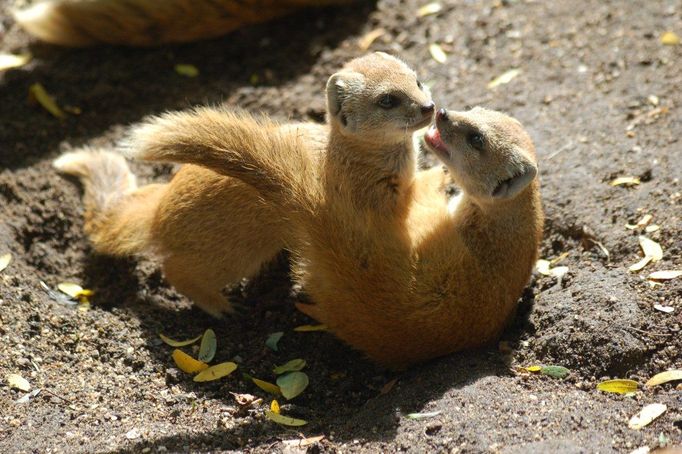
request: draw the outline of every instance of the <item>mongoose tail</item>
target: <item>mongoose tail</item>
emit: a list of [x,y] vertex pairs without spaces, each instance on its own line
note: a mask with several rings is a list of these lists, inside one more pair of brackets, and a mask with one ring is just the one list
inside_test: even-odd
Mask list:
[[[114,153],[98,150],[87,149],[64,154],[54,161],[53,165],[60,172],[76,176],[80,179],[84,187],[83,199],[85,224],[84,228],[94,247],[98,252],[119,256],[131,255],[146,250],[149,244],[150,229],[154,211],[165,185],[151,185],[138,189],[135,177],[130,171],[123,157]],[[125,203],[118,202],[125,198]]]
[[52,0],[37,3],[21,10],[14,11],[14,18],[21,27],[39,39],[54,44],[73,47],[82,47],[100,44],[139,46],[152,46],[167,43],[187,42],[217,37],[246,25],[260,23],[292,12],[306,6],[322,6],[338,3],[348,3],[354,0],[272,0],[268,1],[206,0],[165,0],[161,2],[154,0]]
[[288,210],[299,211],[313,210],[319,197],[316,192],[318,187],[316,163],[311,157],[311,151],[302,132],[295,127],[285,128],[266,118],[257,118],[243,111],[231,111],[226,109],[201,107],[187,112],[168,113],[150,119],[132,131],[127,141],[123,146],[126,154],[132,158],[143,160],[196,164],[228,176],[238,178],[258,190],[262,197],[277,206],[281,206]]

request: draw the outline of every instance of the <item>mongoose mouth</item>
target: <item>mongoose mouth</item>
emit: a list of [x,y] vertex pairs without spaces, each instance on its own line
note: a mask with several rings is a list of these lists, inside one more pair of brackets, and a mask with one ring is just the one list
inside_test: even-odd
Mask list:
[[436,126],[431,126],[424,136],[424,140],[429,147],[431,149],[441,158],[446,160],[450,160],[450,153],[447,147],[444,143],[441,138],[440,132]]

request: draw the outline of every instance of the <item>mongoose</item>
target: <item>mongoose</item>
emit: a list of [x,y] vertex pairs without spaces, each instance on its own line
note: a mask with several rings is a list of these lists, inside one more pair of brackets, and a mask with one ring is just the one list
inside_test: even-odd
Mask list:
[[[169,114],[153,120],[133,133],[130,153],[141,159],[196,163],[247,182],[291,220],[300,237],[295,263],[298,275],[314,304],[297,307],[329,327],[336,335],[378,362],[397,369],[434,357],[487,344],[497,339],[513,312],[535,262],[543,221],[533,142],[518,121],[503,114],[479,108],[464,113],[440,111],[434,128],[426,136],[427,143],[449,168],[463,193],[449,209],[440,193],[439,172],[430,172],[425,185],[414,173],[413,151],[405,145],[407,135],[397,132],[398,123],[377,130],[365,114],[367,110],[353,95],[367,87],[376,88],[360,75],[362,70],[329,79],[328,101],[331,131],[329,146],[317,172],[315,162],[310,161],[300,138],[283,136],[274,122],[207,108],[189,113]],[[380,96],[373,101],[391,110],[401,105],[401,101]],[[391,146],[377,146],[394,140]]]
[[[279,214],[263,201],[255,189],[237,179],[224,176],[203,167],[186,165],[174,177],[169,184],[147,186],[137,189],[132,175],[121,156],[106,152],[85,150],[64,155],[55,161],[55,167],[63,172],[78,175],[85,182],[85,229],[95,249],[100,252],[115,255],[128,255],[138,253],[153,253],[160,257],[166,278],[175,288],[192,299],[200,308],[213,315],[231,311],[231,306],[220,291],[227,285],[254,275],[283,248],[292,243],[294,229],[286,214]],[[420,88],[413,71],[397,60],[384,54],[374,54],[359,60],[371,66],[384,69],[376,77],[399,68],[403,73],[393,76],[391,89],[406,91],[405,101],[415,102],[411,97],[419,96],[418,102],[428,106],[423,113],[419,107],[419,126],[429,123],[434,108],[429,96]],[[309,123],[276,126],[277,134],[302,141],[301,152],[306,153],[311,162],[317,163],[327,144],[328,126]],[[191,141],[221,139],[219,128],[213,130],[213,123],[221,121],[222,112],[207,109]],[[376,111],[375,125],[380,130],[391,117],[382,106],[371,104],[368,109]],[[264,130],[255,122],[244,138]],[[314,172],[301,168],[298,174],[315,179]],[[375,98],[379,92],[368,90],[362,96]],[[413,128],[400,133],[409,136]],[[260,183],[265,184],[267,176]]]
[[332,4],[349,3],[354,0],[167,0],[161,2],[156,0],[46,0],[14,12],[15,19],[19,25],[31,34],[44,41],[54,44],[77,47],[101,44],[144,46],[183,42],[217,37],[245,25],[263,22],[286,14],[304,7],[323,6]]

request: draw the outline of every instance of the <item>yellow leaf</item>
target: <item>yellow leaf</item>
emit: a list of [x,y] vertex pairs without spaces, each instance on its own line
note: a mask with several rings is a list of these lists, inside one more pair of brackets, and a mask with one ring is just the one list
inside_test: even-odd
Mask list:
[[261,389],[271,394],[276,395],[280,395],[281,393],[280,388],[276,385],[269,382],[252,377],[253,383]]
[[665,404],[655,403],[644,406],[639,413],[635,415],[629,420],[628,427],[632,429],[638,430],[648,425],[654,420],[660,416],[667,410],[667,406]]
[[615,379],[611,380],[607,380],[602,382],[597,385],[597,389],[606,392],[621,394],[625,394],[637,391],[638,385],[636,381],[625,379]]
[[320,325],[302,325],[294,328],[293,330],[297,332],[306,332],[321,331],[325,331],[328,329],[327,326],[323,324],[318,324]]
[[651,273],[648,277],[648,279],[653,280],[669,280],[677,278],[682,276],[682,270],[661,270],[663,271],[658,271]]
[[172,357],[178,367],[184,372],[193,374],[199,372],[208,368],[208,364],[197,360],[188,355],[180,350],[177,349],[172,352]]
[[160,333],[159,336],[163,342],[170,346],[175,347],[180,347],[187,346],[193,344],[203,337],[200,335],[191,339],[180,341],[174,340]]
[[656,242],[643,236],[639,236],[639,242],[642,249],[645,255],[651,257],[652,262],[656,262],[662,259],[663,253],[661,246]]
[[632,186],[639,185],[641,182],[639,178],[635,177],[618,177],[620,178],[616,178],[609,183],[610,186],[622,186],[620,185],[628,186]]
[[26,379],[21,376],[17,374],[7,374],[6,379],[10,388],[14,388],[26,392],[30,391],[31,387],[30,383]]
[[202,371],[196,375],[193,379],[193,381],[198,382],[203,382],[216,380],[224,377],[229,375],[237,369],[237,364],[230,362],[225,362],[207,368]]
[[652,258],[653,257],[647,256],[645,256],[645,257],[629,267],[628,269],[630,272],[634,272],[639,271],[644,268],[647,264],[651,262]]
[[506,84],[510,82],[520,74],[521,70],[517,68],[511,69],[502,74],[488,83],[487,88],[492,89],[500,85]]
[[554,265],[562,261],[569,256],[569,253],[568,252],[564,252],[557,257],[551,260],[549,264]]
[[666,45],[676,45],[680,44],[680,37],[675,33],[671,31],[667,31],[661,35],[660,40],[661,44]]
[[423,17],[434,14],[439,13],[442,9],[442,5],[438,2],[433,2],[420,7],[417,11],[417,17]]
[[280,407],[276,399],[271,402],[270,408],[273,413],[280,414]]
[[212,329],[207,329],[203,335],[198,356],[198,360],[205,362],[209,362],[214,358],[217,346],[216,336]]
[[650,223],[653,218],[654,217],[650,214],[646,214],[637,222],[636,226],[641,228],[646,226]]
[[672,381],[682,380],[682,370],[669,370],[655,375],[650,379],[646,382],[645,387],[651,387],[666,383]]
[[10,264],[12,259],[12,255],[9,253],[7,253],[0,256],[0,272],[7,268],[9,264]]
[[529,372],[536,373],[536,372],[540,372],[542,368],[543,367],[538,365],[535,365],[524,368]]
[[12,54],[2,53],[0,56],[0,71],[19,67],[23,66],[29,62],[32,58],[31,54],[27,53],[18,55]]
[[58,284],[58,289],[63,293],[73,298],[77,298],[81,293],[84,289],[79,285],[75,283],[69,282],[63,282]]
[[429,44],[429,51],[433,59],[437,62],[442,64],[447,61],[447,54],[443,50],[440,45],[436,43]]
[[302,426],[308,423],[307,421],[299,419],[289,417],[281,415],[269,410],[265,410],[265,414],[267,418],[276,423],[287,426]]
[[65,118],[66,116],[62,110],[59,107],[55,101],[47,92],[43,86],[39,83],[33,83],[29,88],[29,94],[35,98],[42,107],[54,116],[61,119]]
[[197,67],[193,65],[189,64],[176,64],[174,68],[176,73],[183,76],[192,78],[199,75],[199,71]]
[[366,34],[359,39],[358,44],[359,48],[363,51],[369,49],[373,42],[380,37],[385,34],[385,30],[382,28],[378,28],[371,31]]

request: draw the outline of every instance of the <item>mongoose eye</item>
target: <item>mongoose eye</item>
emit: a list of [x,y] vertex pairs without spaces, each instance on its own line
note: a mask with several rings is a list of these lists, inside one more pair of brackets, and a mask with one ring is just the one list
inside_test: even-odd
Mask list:
[[423,90],[423,83],[422,85],[421,81],[417,80],[417,85],[420,90]]
[[396,107],[400,104],[400,100],[395,96],[394,95],[386,94],[379,99],[378,104],[381,108],[387,109],[391,109]]
[[467,135],[467,140],[468,144],[474,148],[479,151],[483,151],[484,147],[484,141],[483,137],[480,133],[474,132],[472,132]]

